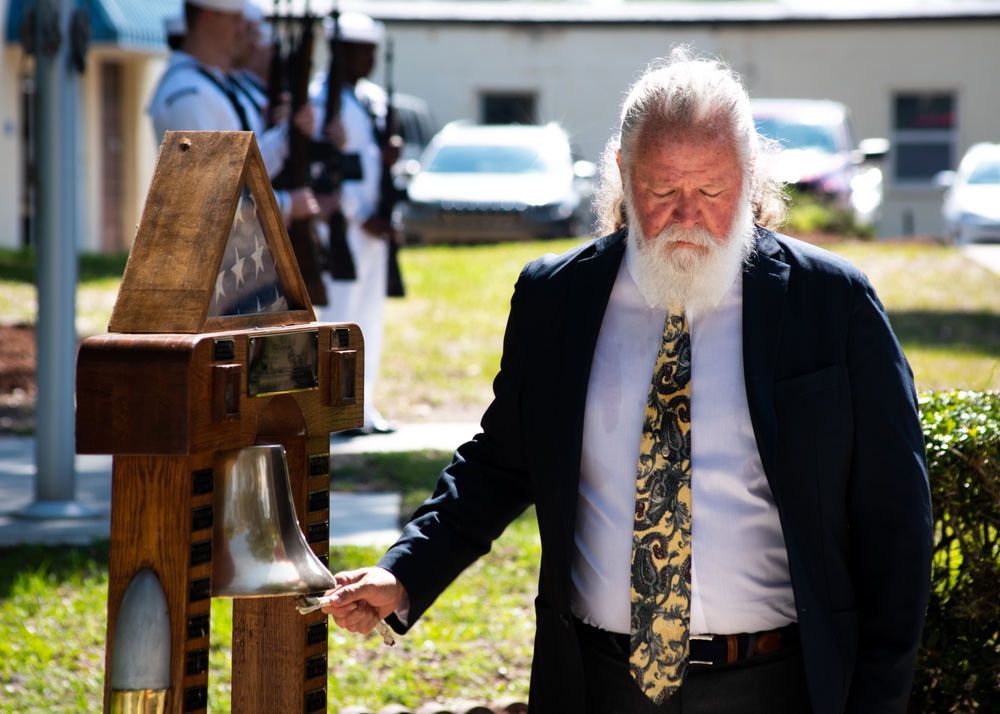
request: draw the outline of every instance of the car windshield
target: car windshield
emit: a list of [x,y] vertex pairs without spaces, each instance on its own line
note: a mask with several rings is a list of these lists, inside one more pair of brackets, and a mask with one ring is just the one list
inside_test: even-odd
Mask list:
[[837,148],[832,126],[797,122],[777,117],[757,117],[755,123],[759,133],[780,143],[783,149],[815,150],[830,153],[837,153]]
[[454,145],[440,147],[425,170],[436,173],[493,173],[510,174],[543,173],[552,170],[554,162],[534,148],[527,146],[495,145]]
[[968,181],[969,184],[1000,184],[1000,160],[994,159],[979,162],[970,175]]

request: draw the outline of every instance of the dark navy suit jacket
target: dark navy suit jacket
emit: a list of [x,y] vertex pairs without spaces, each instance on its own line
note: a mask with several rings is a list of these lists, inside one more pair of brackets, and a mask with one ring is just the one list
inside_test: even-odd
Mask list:
[[[930,581],[931,512],[923,441],[911,372],[867,277],[847,262],[810,245],[758,228],[756,250],[743,275],[743,355],[748,402],[760,456],[777,505],[786,543],[810,694],[815,712],[904,712],[920,638]],[[542,257],[524,268],[514,291],[493,402],[482,419],[483,432],[459,448],[431,496],[379,564],[394,572],[408,590],[410,626],[466,566],[486,552],[507,524],[530,504],[535,504],[542,545],[530,703],[532,712],[584,711],[581,661],[570,609],[570,581],[585,402],[591,362],[603,316],[624,252],[623,232],[586,243],[563,255]]]

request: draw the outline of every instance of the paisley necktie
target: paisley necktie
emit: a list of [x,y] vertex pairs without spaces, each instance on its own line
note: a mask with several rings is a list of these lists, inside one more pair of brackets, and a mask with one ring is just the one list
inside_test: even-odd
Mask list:
[[631,628],[630,673],[644,693],[656,703],[663,703],[680,685],[687,665],[690,609],[691,525],[691,347],[690,336],[684,314],[671,312],[667,317],[646,408],[638,467],[631,575]]

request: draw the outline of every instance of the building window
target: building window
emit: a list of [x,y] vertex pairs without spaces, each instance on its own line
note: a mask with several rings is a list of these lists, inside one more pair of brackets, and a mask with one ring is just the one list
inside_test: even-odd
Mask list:
[[895,179],[901,183],[930,183],[937,172],[954,168],[957,133],[955,105],[955,96],[950,93],[900,93],[894,97],[894,135],[893,139],[894,155],[893,171]]
[[536,124],[535,107],[535,95],[528,93],[520,94],[485,94],[482,98],[482,110],[483,124]]

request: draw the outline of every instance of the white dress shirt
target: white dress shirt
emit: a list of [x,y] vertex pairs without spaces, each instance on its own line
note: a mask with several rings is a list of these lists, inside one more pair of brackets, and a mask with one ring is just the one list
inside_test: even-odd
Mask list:
[[[755,632],[779,627],[796,620],[785,545],[778,514],[757,450],[746,397],[742,356],[742,280],[738,280],[718,308],[703,314],[687,314],[692,343],[692,590],[690,634],[695,635]],[[666,312],[649,308],[628,272],[628,249],[610,298],[595,351],[587,395],[572,577],[574,614],[596,627],[623,634],[630,631],[630,575],[638,457],[646,402],[662,334]]]

